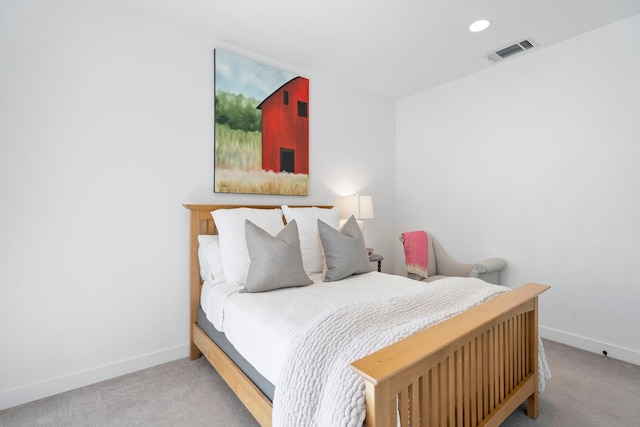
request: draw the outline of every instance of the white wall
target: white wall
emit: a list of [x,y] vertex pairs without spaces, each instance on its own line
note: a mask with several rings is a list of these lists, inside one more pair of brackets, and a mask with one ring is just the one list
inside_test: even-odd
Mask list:
[[[598,353],[606,349],[612,357],[640,364],[640,313],[637,308],[640,223],[640,114],[640,15],[563,42],[508,60],[489,69],[399,101],[396,108],[396,191],[398,232],[423,228],[433,232],[450,254],[468,262],[491,256],[503,256],[509,264],[502,282],[514,287],[532,280],[553,286],[541,299],[541,335]],[[398,246],[396,262],[400,272],[403,259]]]
[[395,265],[393,208],[394,104],[348,89],[312,70],[296,70],[284,64],[270,63],[310,77],[310,197],[287,197],[213,194],[213,49],[218,46],[269,63],[269,59],[236,48],[110,2],[71,0],[51,2],[25,0],[0,3],[0,199],[2,203],[0,230],[0,409],[188,355],[188,213],[182,203],[283,203],[334,204],[341,193],[357,191],[375,196],[377,217],[367,225],[369,243],[387,255],[389,270]]

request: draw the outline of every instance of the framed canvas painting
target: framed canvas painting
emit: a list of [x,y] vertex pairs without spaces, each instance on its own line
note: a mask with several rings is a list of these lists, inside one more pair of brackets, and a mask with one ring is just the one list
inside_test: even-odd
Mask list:
[[309,171],[309,79],[241,57],[220,49],[214,49],[215,77],[215,132],[214,191],[224,193],[240,193],[294,195],[308,195]]

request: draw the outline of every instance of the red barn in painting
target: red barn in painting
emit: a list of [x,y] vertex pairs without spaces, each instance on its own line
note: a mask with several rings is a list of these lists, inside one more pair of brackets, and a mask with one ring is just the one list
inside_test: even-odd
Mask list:
[[309,96],[308,79],[301,77],[295,77],[268,96],[257,108],[262,110],[262,169],[267,171],[286,172],[309,174],[308,125],[308,100]]

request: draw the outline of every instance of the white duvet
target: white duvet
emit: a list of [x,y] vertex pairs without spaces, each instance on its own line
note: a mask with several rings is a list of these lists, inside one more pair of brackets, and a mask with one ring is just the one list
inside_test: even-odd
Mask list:
[[429,285],[403,277],[375,272],[352,276],[338,282],[323,282],[322,274],[312,278],[315,284],[306,287],[282,289],[263,293],[239,293],[241,286],[218,282],[205,282],[201,296],[201,305],[209,320],[219,331],[224,332],[231,343],[259,372],[273,384],[277,384],[290,342],[316,318],[329,312],[337,307],[347,305],[357,301],[377,301],[418,292]]
[[423,284],[418,292],[389,299],[382,304],[371,302],[357,302],[332,310],[319,321],[313,323],[291,343],[287,355],[286,366],[276,387],[273,403],[273,427],[328,426],[361,427],[365,419],[365,381],[349,367],[352,362],[437,323],[449,318],[507,291],[505,287],[490,284],[478,279],[450,277],[427,284]]

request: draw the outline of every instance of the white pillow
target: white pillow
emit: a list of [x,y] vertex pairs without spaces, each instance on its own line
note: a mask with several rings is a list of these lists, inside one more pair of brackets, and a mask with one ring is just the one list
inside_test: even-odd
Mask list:
[[338,208],[336,207],[329,209],[313,207],[307,208],[293,208],[283,205],[282,210],[288,223],[295,220],[298,226],[304,270],[309,274],[323,272],[322,250],[318,235],[318,219],[331,226],[337,229],[340,221]]
[[198,235],[198,242],[199,243],[198,250],[198,255],[200,271],[200,274],[202,281],[213,280],[214,276],[205,255],[205,247],[210,244],[213,236],[207,235]]
[[199,245],[198,252],[200,267],[201,277],[203,281],[210,280],[224,281],[225,280],[223,268],[222,264],[220,244],[218,235],[199,235],[198,238]]
[[222,264],[226,282],[241,285],[245,283],[250,262],[245,235],[245,220],[247,219],[273,236],[277,235],[284,227],[282,219],[282,209],[276,209],[235,208],[236,209],[219,209],[212,212],[213,217],[219,234]]

